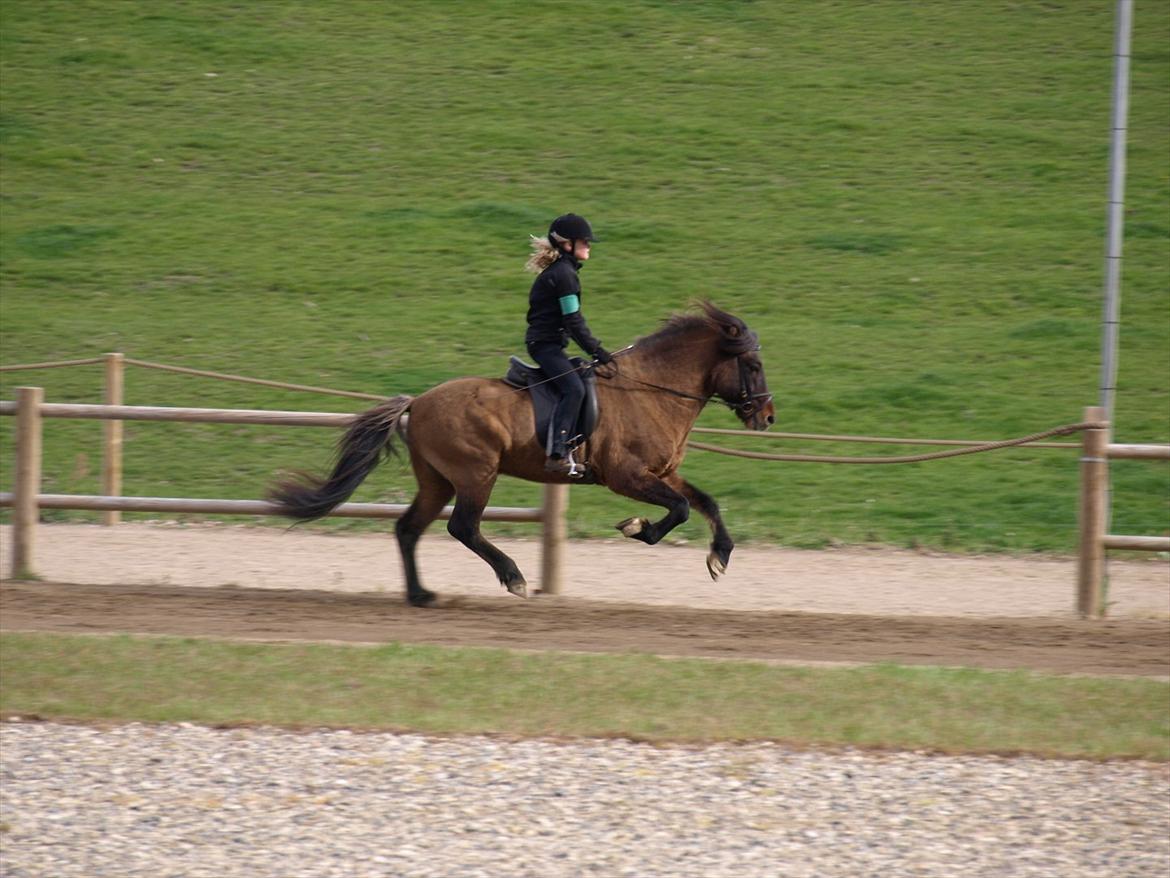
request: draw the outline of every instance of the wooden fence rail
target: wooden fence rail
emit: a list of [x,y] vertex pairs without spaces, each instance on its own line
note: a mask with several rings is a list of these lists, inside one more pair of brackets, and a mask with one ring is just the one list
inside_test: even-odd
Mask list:
[[[0,415],[17,416],[15,485],[12,493],[0,493],[0,507],[13,507],[13,547],[10,567],[13,578],[35,577],[35,535],[40,508],[96,510],[107,512],[131,511],[255,515],[274,515],[275,507],[268,501],[141,497],[42,494],[42,422],[44,418],[94,419],[117,422],[126,420],[332,427],[347,425],[354,415],[328,413],[106,405],[44,404],[42,389],[35,387],[17,388],[17,401],[0,401]],[[514,522],[537,522],[542,524],[542,592],[560,593],[563,581],[561,564],[567,485],[546,485],[541,507],[487,507],[483,520]],[[403,504],[343,503],[330,516],[391,519],[401,517],[409,507]],[[448,520],[454,509],[448,505],[438,517]],[[110,482],[103,478],[103,488],[108,491]]]
[[[175,512],[183,513],[275,516],[280,514],[277,506],[269,501],[86,495],[57,494],[36,494],[36,506],[40,509],[63,509],[97,511]],[[355,503],[343,503],[330,513],[331,517],[378,519],[392,519],[401,517],[409,507],[405,504]],[[484,519],[507,522],[538,523],[543,521],[543,507],[489,507],[485,508]],[[16,493],[0,492],[0,507],[15,507]],[[450,519],[454,506],[445,506],[437,517],[442,520]]]

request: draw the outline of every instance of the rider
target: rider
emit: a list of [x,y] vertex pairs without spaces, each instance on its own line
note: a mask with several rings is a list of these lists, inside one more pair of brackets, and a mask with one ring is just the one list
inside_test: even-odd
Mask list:
[[533,238],[532,245],[535,251],[525,267],[539,274],[531,288],[527,315],[528,327],[525,340],[528,352],[554,384],[560,395],[552,420],[552,439],[545,467],[549,471],[573,475],[566,446],[577,421],[585,395],[584,383],[571,364],[565,352],[570,337],[599,364],[612,363],[612,356],[590,332],[581,310],[581,290],[578,274],[582,262],[589,258],[591,243],[595,240],[590,224],[581,216],[570,213],[556,218],[551,224],[546,238]]

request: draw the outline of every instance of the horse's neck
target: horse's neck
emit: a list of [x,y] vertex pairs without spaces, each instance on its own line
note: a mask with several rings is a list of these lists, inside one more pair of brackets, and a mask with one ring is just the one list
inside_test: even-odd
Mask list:
[[643,351],[635,350],[631,356],[621,361],[619,368],[626,370],[635,377],[671,388],[686,394],[706,397],[708,390],[708,377],[714,364],[707,346],[698,341],[683,341],[669,347],[661,346]]
[[709,345],[696,341],[683,340],[668,347],[664,345],[633,352],[631,356],[619,360],[619,371],[626,377],[652,385],[657,389],[642,397],[639,404],[657,409],[665,416],[663,420],[678,428],[682,437],[688,434],[703,410],[703,402],[708,395],[708,376],[714,364]]

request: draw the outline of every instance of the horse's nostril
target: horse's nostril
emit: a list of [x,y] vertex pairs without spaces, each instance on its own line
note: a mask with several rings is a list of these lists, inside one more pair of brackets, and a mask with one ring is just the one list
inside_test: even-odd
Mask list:
[[766,419],[768,425],[770,426],[774,424],[775,422],[775,418],[773,415],[769,415]]

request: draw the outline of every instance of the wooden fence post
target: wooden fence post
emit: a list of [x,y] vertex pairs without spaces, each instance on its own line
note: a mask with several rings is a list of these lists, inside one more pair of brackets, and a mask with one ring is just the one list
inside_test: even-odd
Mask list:
[[[103,425],[103,448],[102,495],[112,497],[121,496],[122,484],[123,422],[116,420],[104,420]],[[120,353],[107,353],[104,357],[105,372],[104,393],[104,405],[122,405],[124,400],[124,355]],[[106,511],[101,513],[101,524],[108,526],[118,524],[121,519],[121,511]]]
[[35,579],[35,543],[38,514],[37,498],[41,491],[42,471],[42,432],[41,405],[43,401],[43,389],[38,387],[17,387],[16,466],[14,485],[13,546],[11,561],[11,576],[15,579]]
[[[1103,590],[1105,550],[1104,545],[1107,518],[1108,452],[1110,425],[1106,424],[1101,428],[1084,430],[1082,438],[1080,515],[1080,539],[1078,569],[1077,612],[1084,618],[1104,616]],[[1087,407],[1084,414],[1085,422],[1102,422],[1105,417],[1105,409],[1098,407]]]
[[565,515],[568,504],[569,485],[560,484],[545,484],[543,491],[542,519],[541,592],[547,594],[559,594],[562,590],[562,556],[566,533]]

